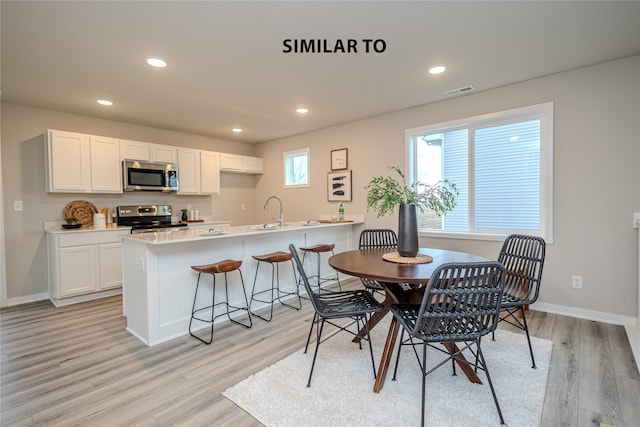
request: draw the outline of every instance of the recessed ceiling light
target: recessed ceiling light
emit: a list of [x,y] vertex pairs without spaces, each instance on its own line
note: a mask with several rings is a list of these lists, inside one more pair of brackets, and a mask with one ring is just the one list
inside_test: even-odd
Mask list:
[[445,70],[446,72],[446,66],[442,65],[438,65],[429,69],[429,73],[433,75],[435,75],[443,73]]
[[163,68],[167,66],[167,61],[159,57],[146,57],[145,59],[148,64],[154,67],[161,68]]
[[113,105],[113,102],[109,100],[104,99],[100,99],[96,101],[98,102],[97,103],[104,106],[109,106]]
[[304,114],[308,113],[309,110],[306,108],[297,108],[296,111],[297,113]]
[[237,133],[239,133],[243,131],[241,128],[234,128],[233,127],[232,132]]

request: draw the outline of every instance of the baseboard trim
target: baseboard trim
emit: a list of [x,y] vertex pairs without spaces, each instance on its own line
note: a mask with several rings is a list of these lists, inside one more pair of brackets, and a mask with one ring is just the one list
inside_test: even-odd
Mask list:
[[536,304],[530,306],[531,309],[539,311],[562,315],[605,323],[613,324],[622,326],[630,324],[636,325],[637,318],[590,310],[586,310],[577,308],[539,302],[534,303]]
[[49,292],[43,293],[30,295],[26,296],[12,298],[8,298],[6,302],[7,302],[6,306],[12,306],[41,301],[49,299]]

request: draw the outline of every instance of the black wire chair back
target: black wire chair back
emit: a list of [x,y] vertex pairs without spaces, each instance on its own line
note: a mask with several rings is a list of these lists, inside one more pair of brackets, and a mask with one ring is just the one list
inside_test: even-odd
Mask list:
[[500,252],[498,259],[506,268],[505,287],[505,293],[503,303],[503,308],[532,304],[537,300],[539,293],[546,249],[546,242],[541,237],[514,234],[507,237]]
[[[388,229],[366,229],[361,232],[359,239],[359,249],[385,248],[396,249],[398,240],[395,231]],[[369,290],[373,294],[377,292],[383,293],[383,287],[375,280],[367,278],[361,278],[362,285]]]
[[494,331],[497,327],[504,288],[504,267],[499,262],[492,261],[477,263],[446,263],[436,269],[426,287],[424,296],[413,329],[406,330],[410,335],[427,342],[470,341]]
[[359,240],[359,249],[378,248],[397,248],[397,244],[398,240],[395,231],[388,229],[366,229],[361,232]]

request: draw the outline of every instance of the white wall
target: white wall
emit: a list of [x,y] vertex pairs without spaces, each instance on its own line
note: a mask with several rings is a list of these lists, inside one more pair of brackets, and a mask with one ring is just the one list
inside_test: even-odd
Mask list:
[[[317,218],[318,214],[337,212],[337,204],[326,202],[326,173],[330,171],[330,149],[349,148],[349,168],[353,171],[353,202],[345,204],[346,213],[364,213],[366,209],[366,185],[372,177],[386,173],[386,165],[405,165],[404,129],[552,101],[555,107],[554,156],[554,211],[555,223],[554,244],[548,247],[540,300],[551,311],[557,306],[594,317],[622,322],[637,316],[637,232],[632,227],[633,212],[640,209],[640,57],[636,56],[463,96],[398,112],[262,144],[257,149],[256,154],[264,157],[267,171],[257,186],[257,199],[262,200],[274,192],[283,198],[288,219]],[[282,151],[311,147],[311,189],[282,189]],[[422,245],[469,251],[495,259],[500,247],[499,242],[422,238]],[[368,226],[396,227],[396,218],[377,219],[370,212],[367,216]],[[571,275],[581,275],[584,280],[584,289],[578,290],[571,288]]]
[[[254,201],[255,185],[260,178],[249,175],[221,174],[221,196],[181,196],[156,193],[130,193],[118,195],[80,194],[49,194],[45,190],[44,134],[48,128],[72,131],[154,143],[249,155],[253,154],[254,146],[243,143],[216,139],[72,114],[2,102],[1,118],[2,182],[4,226],[4,239],[6,254],[7,302],[11,304],[46,298],[48,292],[46,279],[47,271],[46,237],[42,229],[44,221],[62,220],[64,206],[74,200],[84,200],[114,209],[119,205],[164,203],[173,205],[175,215],[188,204],[199,209],[200,215],[209,215],[215,219],[230,220],[235,224],[254,223],[256,208]],[[21,213],[13,211],[13,200],[23,200],[24,209]],[[247,206],[243,212],[239,207],[243,202]]]

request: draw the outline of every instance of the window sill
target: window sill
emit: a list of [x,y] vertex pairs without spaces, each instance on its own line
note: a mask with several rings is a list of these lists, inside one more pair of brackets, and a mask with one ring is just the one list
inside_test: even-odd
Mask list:
[[[423,229],[419,230],[419,237],[432,238],[455,239],[466,240],[489,241],[504,241],[508,235],[513,233],[504,234],[498,233],[479,233],[457,232],[434,231]],[[538,233],[525,233],[519,232],[516,234],[528,234],[545,238],[548,245],[554,242],[544,236],[542,236]]]
[[495,241],[504,241],[508,235],[504,234],[472,233],[464,232],[453,232],[435,231],[419,230],[419,236],[427,238],[440,238],[453,239],[472,240]]

